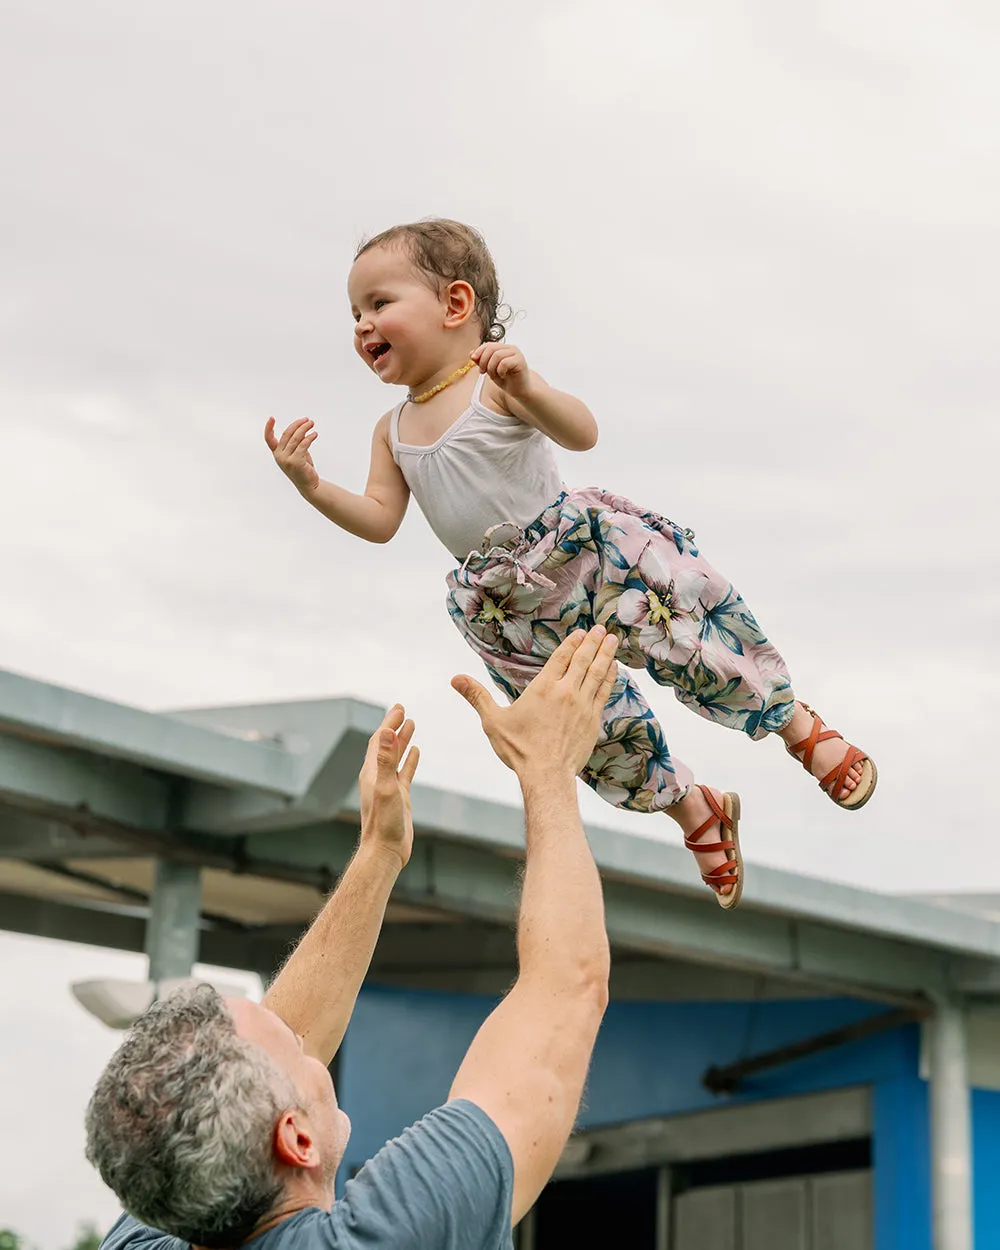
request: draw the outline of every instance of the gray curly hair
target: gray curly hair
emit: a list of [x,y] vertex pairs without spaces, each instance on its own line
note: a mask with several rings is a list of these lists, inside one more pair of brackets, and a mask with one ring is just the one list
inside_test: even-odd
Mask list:
[[283,1189],[272,1147],[275,1126],[283,1111],[300,1106],[295,1086],[262,1049],[239,1037],[232,1017],[214,988],[199,984],[155,1003],[136,1021],[100,1077],[86,1111],[87,1157],[130,1214],[144,1223],[196,1245],[224,1249],[240,1245],[276,1203]]

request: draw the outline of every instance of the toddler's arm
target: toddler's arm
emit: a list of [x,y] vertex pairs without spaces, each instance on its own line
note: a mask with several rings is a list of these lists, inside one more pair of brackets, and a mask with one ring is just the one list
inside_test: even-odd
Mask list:
[[582,401],[567,393],[556,390],[528,367],[523,353],[512,345],[504,343],[487,343],[472,352],[472,357],[492,385],[490,396],[500,408],[539,430],[567,450],[587,451],[597,443],[598,424],[589,409]]
[[286,429],[279,440],[274,436],[274,420],[270,417],[265,428],[265,440],[279,466],[305,499],[323,515],[346,531],[373,543],[386,543],[395,535],[404,516],[409,500],[409,488],[393,458],[389,443],[389,413],[378,421],[373,434],[370,467],[365,492],[360,495],[319,478],[308,449],[317,436],[311,421],[296,421]]

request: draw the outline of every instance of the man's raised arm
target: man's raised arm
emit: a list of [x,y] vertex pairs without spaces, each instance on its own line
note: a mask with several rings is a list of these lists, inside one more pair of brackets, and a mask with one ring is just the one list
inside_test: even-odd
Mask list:
[[517,935],[519,973],[513,989],[480,1028],[453,1083],[449,1098],[471,1100],[490,1116],[508,1143],[514,1163],[513,1222],[521,1219],[550,1178],[575,1121],[591,1055],[608,997],[609,952],[600,879],[581,826],[575,778],[591,754],[603,709],[614,682],[617,639],[598,627],[586,635],[574,634],[559,647],[522,696],[509,708],[500,708],[479,684],[466,677],[455,678],[454,685],[476,709],[496,754],[520,777],[526,816],[526,859]]
[[341,1044],[379,936],[390,891],[412,851],[413,834],[409,792],[420,754],[416,746],[407,751],[414,729],[413,721],[404,720],[404,709],[398,705],[390,709],[370,741],[359,779],[361,830],[358,848],[339,880],[337,887],[266,993],[263,1004],[303,1037],[305,1051],[328,1065]]

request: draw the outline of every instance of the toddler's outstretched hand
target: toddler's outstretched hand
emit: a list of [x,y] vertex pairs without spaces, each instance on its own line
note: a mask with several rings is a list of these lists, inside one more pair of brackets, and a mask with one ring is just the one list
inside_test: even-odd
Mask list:
[[471,359],[477,363],[482,373],[487,374],[496,385],[506,394],[515,399],[525,399],[529,391],[531,382],[531,371],[522,352],[512,345],[500,343],[484,343],[471,354]]
[[320,481],[310,453],[309,448],[318,435],[311,420],[301,419],[290,424],[278,440],[274,433],[275,423],[273,417],[269,417],[265,425],[264,438],[277,464],[299,491],[305,493],[316,489]]

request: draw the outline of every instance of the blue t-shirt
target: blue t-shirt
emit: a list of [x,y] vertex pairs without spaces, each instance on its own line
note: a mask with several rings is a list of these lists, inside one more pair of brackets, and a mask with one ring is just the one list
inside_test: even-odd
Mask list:
[[[510,1250],[513,1164],[508,1145],[493,1121],[476,1104],[458,1099],[438,1108],[384,1146],[346,1185],[343,1196],[328,1210],[307,1208],[246,1243],[253,1250],[403,1250]],[[179,1250],[187,1244],[122,1215],[105,1238],[101,1250]]]

